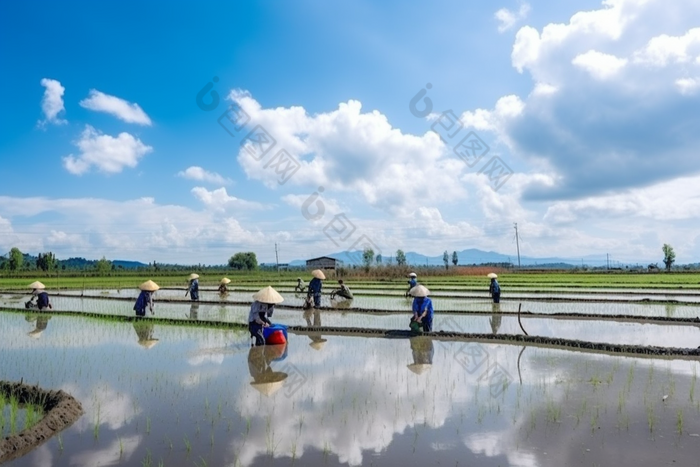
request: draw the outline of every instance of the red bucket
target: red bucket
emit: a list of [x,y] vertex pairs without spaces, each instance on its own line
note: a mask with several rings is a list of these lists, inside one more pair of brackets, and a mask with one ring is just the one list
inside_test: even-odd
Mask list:
[[287,341],[283,331],[281,330],[274,330],[267,336],[265,340],[267,345],[276,345],[285,344]]

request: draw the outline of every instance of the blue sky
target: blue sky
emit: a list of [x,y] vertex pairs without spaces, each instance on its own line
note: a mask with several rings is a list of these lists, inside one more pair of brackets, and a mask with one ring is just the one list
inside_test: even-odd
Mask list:
[[[689,0],[680,0],[669,6],[659,0],[596,1],[466,2],[207,2],[202,4],[146,2],[55,3],[49,2],[4,2],[0,7],[0,91],[2,98],[0,144],[0,252],[16,246],[27,252],[54,251],[58,255],[222,264],[235,251],[254,250],[262,261],[274,261],[274,243],[279,243],[282,262],[368,244],[389,257],[399,248],[433,255],[473,247],[513,254],[513,223],[517,221],[523,240],[521,252],[529,256],[610,255],[620,261],[659,261],[662,243],[672,243],[680,262],[698,262],[700,248],[694,220],[700,212],[699,164],[700,6]],[[259,161],[240,143],[259,124],[278,143]],[[475,135],[490,148],[483,158],[461,160],[454,151],[463,135]],[[231,104],[249,116],[246,128],[231,135],[217,122]],[[283,185],[271,162],[283,148],[299,168]],[[409,108],[409,102],[428,82],[432,113],[417,116]],[[220,104],[208,112],[197,106],[196,95],[210,82]],[[464,128],[453,141],[439,126],[450,109]],[[302,206],[319,187],[323,215],[304,214]],[[512,175],[494,179],[480,173],[489,163],[506,165]]]

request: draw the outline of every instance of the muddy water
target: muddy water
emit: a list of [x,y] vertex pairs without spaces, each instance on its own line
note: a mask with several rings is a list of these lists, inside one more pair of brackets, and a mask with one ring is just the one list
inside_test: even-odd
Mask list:
[[426,339],[379,339],[291,335],[287,348],[249,349],[245,334],[217,330],[156,325],[151,328],[72,317],[53,316],[41,336],[27,336],[37,324],[16,313],[0,313],[0,346],[3,379],[14,379],[67,390],[80,400],[87,413],[72,427],[29,454],[6,465],[25,466],[163,465],[172,466],[212,465],[220,466],[297,465],[312,466],[476,465],[485,466],[696,465],[700,452],[700,405],[696,392],[697,363],[688,361],[636,359],[535,348],[434,342]]

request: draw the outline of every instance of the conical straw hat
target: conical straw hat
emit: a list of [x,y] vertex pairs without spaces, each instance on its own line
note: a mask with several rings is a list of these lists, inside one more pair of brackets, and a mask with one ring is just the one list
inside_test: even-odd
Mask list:
[[417,277],[417,274],[414,272],[412,272],[408,274],[408,277]]
[[253,294],[253,299],[262,303],[273,304],[280,303],[284,301],[283,297],[273,288],[270,286],[268,286]]
[[28,288],[35,289],[45,289],[45,285],[39,281],[32,282],[34,283],[29,284]]
[[40,330],[36,329],[28,333],[29,336],[33,338],[38,339],[41,335],[43,332],[43,330]]
[[313,275],[313,277],[323,280],[327,279],[326,278],[324,272],[319,269],[315,270],[313,270],[311,274]]
[[228,284],[232,281],[231,280],[225,277],[221,279],[220,283],[223,284]]
[[138,343],[145,348],[149,349],[156,345],[159,341],[158,339],[148,339],[144,340],[139,340]]
[[139,288],[141,290],[153,292],[159,290],[160,287],[154,282],[152,280],[148,280],[140,285]]
[[316,341],[309,343],[310,346],[316,350],[321,350],[325,345],[327,341],[326,339],[321,339],[323,340]]
[[496,273],[490,273],[486,276],[489,278],[494,278],[494,279],[498,277]]
[[407,368],[414,373],[419,375],[422,374],[430,369],[431,369],[432,365],[428,364],[414,364],[416,363],[408,365],[407,364]]
[[250,383],[250,385],[263,395],[270,396],[283,387],[284,381],[288,376],[288,374],[283,372],[270,372],[258,380]]
[[199,275],[195,273],[193,273],[189,275],[189,280],[199,279]]
[[430,291],[424,286],[419,284],[414,287],[410,289],[409,294],[414,297],[427,297],[430,293]]

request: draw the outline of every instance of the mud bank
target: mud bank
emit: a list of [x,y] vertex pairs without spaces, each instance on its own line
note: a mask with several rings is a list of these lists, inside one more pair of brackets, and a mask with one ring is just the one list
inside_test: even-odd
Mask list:
[[37,386],[32,386],[18,382],[0,381],[0,391],[7,396],[12,396],[17,398],[20,405],[32,404],[41,406],[45,415],[36,425],[15,435],[9,436],[0,441],[0,464],[22,456],[44,443],[57,433],[70,426],[82,416],[83,412],[81,404],[69,394],[61,390],[45,390]]

